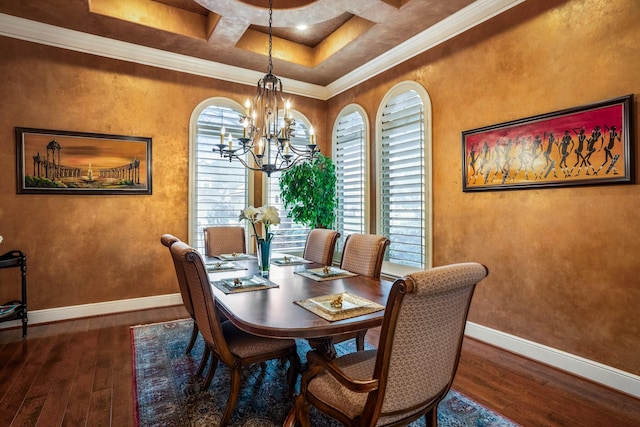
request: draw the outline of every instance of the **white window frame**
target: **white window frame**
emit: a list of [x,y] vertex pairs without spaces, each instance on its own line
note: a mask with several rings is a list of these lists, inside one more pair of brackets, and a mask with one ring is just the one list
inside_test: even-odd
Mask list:
[[[244,112],[244,106],[231,99],[223,97],[213,97],[204,100],[196,106],[191,115],[189,125],[189,177],[188,184],[189,188],[188,205],[188,237],[190,245],[196,247],[200,235],[204,232],[194,223],[197,200],[197,173],[196,164],[197,123],[199,117],[206,108],[213,105],[232,109],[239,112]],[[253,205],[253,182],[254,180],[253,171],[247,170],[245,201],[244,206]],[[245,220],[244,222],[238,222],[238,225],[243,225],[245,228],[245,235],[248,241],[249,231]],[[239,168],[245,168],[240,162],[234,160],[231,164]],[[252,251],[253,245],[247,244],[248,251]]]
[[[430,97],[426,89],[416,82],[410,81],[403,81],[392,87],[384,97],[379,106],[376,117],[376,225],[378,234],[382,233],[380,188],[381,180],[382,118],[382,114],[389,100],[400,94],[411,90],[416,92],[422,99],[424,110],[424,158],[425,177],[425,197],[424,242],[425,251],[424,268],[431,268],[433,264],[433,246],[432,229],[433,223],[432,160],[432,106]],[[382,270],[383,274],[393,277],[399,277],[420,269],[395,263],[384,261]]]
[[[363,233],[367,233],[370,227],[370,179],[369,179],[371,171],[370,163],[371,159],[370,152],[370,125],[367,113],[363,107],[357,104],[349,104],[341,110],[334,121],[332,133],[332,158],[337,169],[337,148],[337,138],[338,126],[341,118],[347,115],[354,113],[359,114],[363,122],[364,168],[363,172],[364,178],[364,198],[363,202],[364,206]],[[342,234],[336,246],[336,251],[334,256],[334,260],[340,260],[344,241],[347,237],[342,230],[337,230]]]

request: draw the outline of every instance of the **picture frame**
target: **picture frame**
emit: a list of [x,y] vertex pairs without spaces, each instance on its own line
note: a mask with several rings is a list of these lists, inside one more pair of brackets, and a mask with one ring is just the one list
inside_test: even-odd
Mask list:
[[16,127],[17,194],[136,195],[152,195],[151,153],[152,138],[148,137],[105,134]]
[[462,132],[462,183],[464,192],[539,188],[544,187],[554,187],[632,183],[634,179],[634,162],[632,140],[632,116],[633,94],[613,99],[470,130]]

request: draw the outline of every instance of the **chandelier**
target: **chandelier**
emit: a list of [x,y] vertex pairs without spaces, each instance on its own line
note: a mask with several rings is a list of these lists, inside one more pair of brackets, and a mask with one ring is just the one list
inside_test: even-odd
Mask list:
[[220,143],[215,145],[214,152],[218,151],[222,157],[228,158],[230,162],[236,159],[247,168],[251,170],[264,172],[269,176],[273,173],[289,169],[298,163],[312,159],[318,152],[313,126],[309,130],[309,143],[305,145],[291,144],[291,138],[295,136],[293,132],[295,120],[291,115],[291,105],[289,101],[284,102],[282,81],[272,73],[272,0],[269,0],[268,54],[269,58],[267,74],[258,81],[256,94],[252,101],[245,101],[245,110],[240,122],[243,127],[243,136],[239,139],[239,147],[234,148],[231,134],[229,134],[227,143],[225,143],[225,127],[221,127]]

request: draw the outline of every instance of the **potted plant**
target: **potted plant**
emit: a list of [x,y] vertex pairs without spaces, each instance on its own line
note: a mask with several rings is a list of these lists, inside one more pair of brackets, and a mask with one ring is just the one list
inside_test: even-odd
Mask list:
[[288,210],[291,218],[296,222],[314,228],[332,228],[335,222],[336,212],[336,180],[335,167],[331,159],[321,154],[317,154],[311,161],[300,163],[282,173],[279,184],[284,208]]

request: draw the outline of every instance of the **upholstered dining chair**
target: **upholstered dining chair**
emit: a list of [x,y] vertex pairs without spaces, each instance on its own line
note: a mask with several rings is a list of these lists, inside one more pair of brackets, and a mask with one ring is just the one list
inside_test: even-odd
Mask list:
[[204,228],[204,234],[205,252],[206,256],[213,256],[221,254],[236,253],[245,253],[246,251],[245,229],[241,226],[212,226]]
[[304,259],[328,266],[332,265],[335,246],[338,238],[340,237],[340,233],[334,230],[329,229],[315,228],[310,231],[307,238],[303,254]]
[[[376,278],[380,278],[382,265],[386,249],[390,244],[390,240],[384,236],[369,234],[359,234],[355,233],[347,236],[343,249],[340,268],[359,274]],[[363,330],[356,333],[351,333],[334,337],[334,342],[340,342],[353,337],[356,339],[356,348],[360,351],[364,349],[364,343],[367,330]]]
[[[185,308],[193,320],[193,325],[191,337],[185,353],[189,354],[193,348],[198,335],[198,327],[195,321],[195,317],[191,300],[191,298],[182,267],[182,263],[176,261],[172,256],[183,304]],[[165,234],[161,236],[161,243],[170,250],[170,247],[175,243],[180,241],[180,239],[170,234]]]
[[358,234],[354,233],[347,236],[344,244],[340,266],[343,269],[359,274],[379,278],[381,273],[382,264],[385,252],[390,243],[388,237],[371,234]]
[[254,363],[261,363],[269,360],[282,358],[289,360],[288,378],[289,394],[293,395],[295,385],[300,368],[300,360],[298,356],[295,340],[289,339],[274,339],[252,335],[239,329],[229,321],[219,322],[217,303],[212,291],[208,275],[201,255],[193,248],[182,242],[176,242],[170,248],[173,256],[181,262],[192,299],[197,324],[206,345],[210,350],[212,358],[210,369],[202,389],[208,388],[215,373],[219,360],[231,370],[230,389],[228,400],[220,425],[224,427],[228,424],[235,407],[238,398],[243,368]]
[[393,284],[387,303],[377,350],[358,351],[333,359],[314,351],[307,353],[308,368],[302,375],[300,393],[284,425],[293,426],[297,420],[304,427],[309,427],[309,404],[347,426],[400,426],[424,416],[428,427],[437,426],[437,406],[450,389],[458,364],[468,311],[476,284],[489,274],[485,266],[470,262],[438,267],[408,275]]
[[[172,244],[180,241],[180,239],[170,234],[165,234],[161,236],[161,243],[168,248],[172,258],[177,277],[182,300],[185,308],[193,320],[193,325],[191,337],[187,346],[186,353],[189,354],[193,348],[199,332],[197,323],[195,320],[195,316],[191,296],[181,262],[174,257],[170,250]],[[210,354],[209,348],[205,346],[201,361],[197,373],[198,376],[202,375],[206,367]],[[220,313],[220,320],[223,321],[227,319]]]

